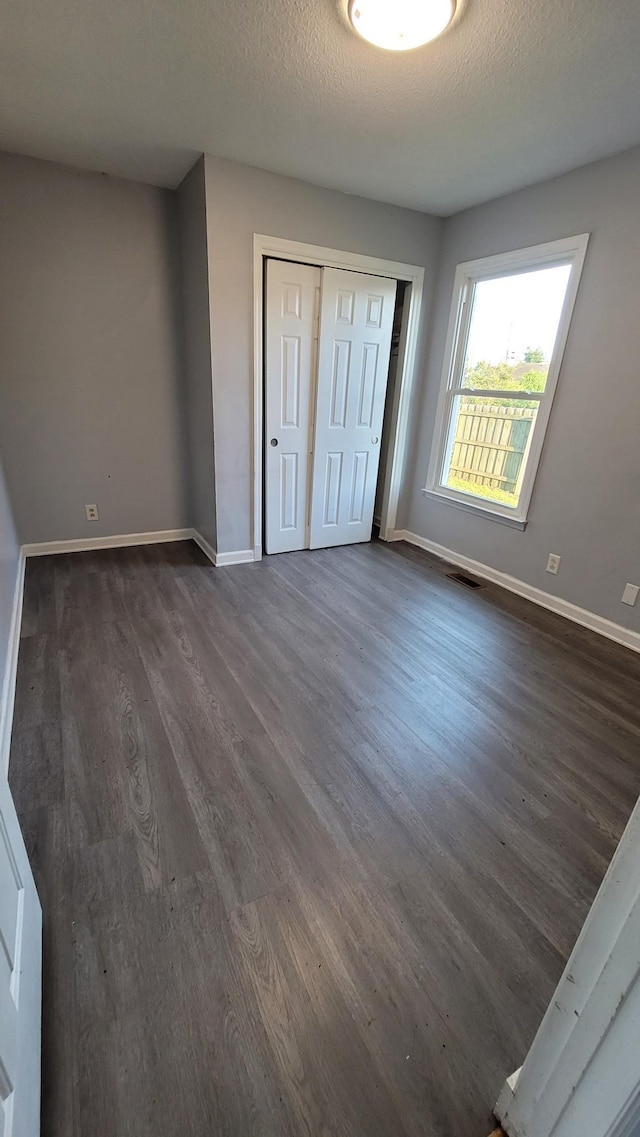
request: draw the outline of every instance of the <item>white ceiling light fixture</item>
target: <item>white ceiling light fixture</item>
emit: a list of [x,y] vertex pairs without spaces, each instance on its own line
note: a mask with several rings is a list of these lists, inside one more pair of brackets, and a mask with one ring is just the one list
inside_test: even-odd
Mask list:
[[393,51],[403,51],[413,49],[428,43],[442,33],[452,20],[455,10],[455,0],[349,0],[349,18],[354,29],[365,39],[376,46]]

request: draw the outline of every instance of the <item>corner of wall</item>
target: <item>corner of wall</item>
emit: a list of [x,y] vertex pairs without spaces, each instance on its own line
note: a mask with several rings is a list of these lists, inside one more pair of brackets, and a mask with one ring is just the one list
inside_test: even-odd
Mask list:
[[432,272],[425,279],[423,296],[422,319],[419,346],[416,358],[416,373],[410,417],[411,426],[408,434],[404,458],[403,473],[396,520],[396,529],[405,529],[408,524],[417,467],[425,464],[425,460],[420,458],[421,424],[424,416],[433,332],[436,324],[440,274],[444,253],[446,226],[449,218],[433,217],[433,221],[437,222],[435,237],[435,254]]
[[20,636],[24,581],[25,561],[17,540],[11,505],[6,487],[2,466],[0,466],[0,759],[1,773],[7,774],[8,767]]
[[201,155],[178,188],[179,208],[185,380],[187,409],[186,426],[189,459],[190,511],[192,523],[210,548],[215,548],[217,541],[213,399],[211,344],[210,277],[211,270],[207,224],[206,177],[205,155]]
[[[627,317],[629,300],[635,289],[636,267],[629,235],[638,231],[636,203],[640,187],[640,147],[444,218],[439,238],[439,253],[425,349],[422,390],[414,409],[414,433],[407,462],[397,525],[473,561],[494,567],[540,592],[546,592],[545,563],[551,549],[564,557],[557,601],[594,614],[600,620],[626,628],[632,638],[640,635],[639,610],[620,604],[625,581],[637,581],[638,546],[637,529],[621,520],[634,514],[633,491],[637,444],[632,426],[639,413],[633,321]],[[458,263],[564,238],[587,231],[593,233],[571,322],[558,388],[538,470],[527,531],[496,529],[495,523],[427,499],[422,493],[425,484],[443,362],[454,274]],[[592,478],[593,452],[603,456],[598,477]],[[611,379],[602,385],[603,373]]]

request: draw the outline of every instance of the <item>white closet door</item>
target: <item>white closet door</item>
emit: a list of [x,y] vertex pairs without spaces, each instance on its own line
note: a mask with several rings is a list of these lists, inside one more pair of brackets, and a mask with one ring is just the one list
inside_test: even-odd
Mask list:
[[313,399],[315,381],[319,301],[321,278],[321,268],[289,262],[267,260],[265,369],[266,381],[265,414],[265,545],[267,554],[308,548],[308,518]]
[[397,281],[348,271],[326,268],[323,273],[319,345],[315,440],[314,444],[310,532],[310,548],[316,548],[368,541],[371,535],[394,310]]
[[0,1134],[4,1137],[37,1137],[40,1129],[40,1034],[41,1012],[41,909],[6,777],[0,770]]

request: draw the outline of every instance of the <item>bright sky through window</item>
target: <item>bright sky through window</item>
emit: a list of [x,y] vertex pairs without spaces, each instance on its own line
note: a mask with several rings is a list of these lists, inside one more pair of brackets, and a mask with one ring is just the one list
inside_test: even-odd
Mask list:
[[476,284],[473,312],[466,356],[467,367],[482,361],[493,364],[502,362],[517,363],[523,360],[528,348],[542,348],[545,362],[550,362],[571,268],[569,264],[481,281]]

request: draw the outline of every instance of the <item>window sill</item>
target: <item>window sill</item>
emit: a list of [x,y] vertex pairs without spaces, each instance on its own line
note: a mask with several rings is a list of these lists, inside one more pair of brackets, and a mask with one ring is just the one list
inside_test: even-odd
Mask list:
[[425,488],[421,492],[425,496],[466,512],[474,514],[483,518],[523,531],[526,527],[528,521],[510,516],[493,510],[487,507],[452,497],[435,489]]

